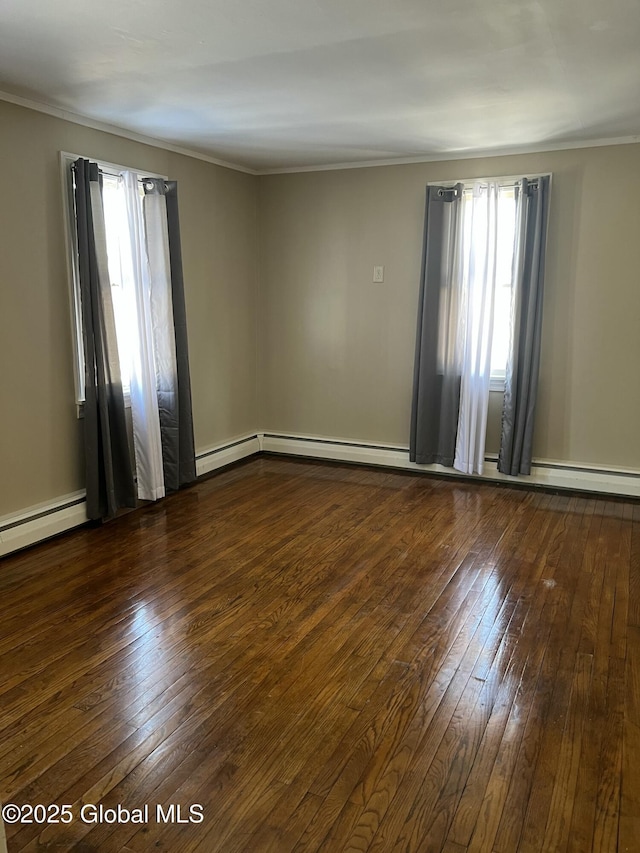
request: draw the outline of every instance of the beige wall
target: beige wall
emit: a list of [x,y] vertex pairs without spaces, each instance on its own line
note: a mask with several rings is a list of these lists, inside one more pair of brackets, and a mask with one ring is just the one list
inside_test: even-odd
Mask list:
[[[335,437],[408,446],[408,437],[425,184],[432,181],[553,172],[543,336],[543,352],[535,444],[536,457],[640,469],[640,156],[640,145],[624,145],[530,155],[260,177],[260,246],[261,302],[259,398],[261,427],[267,431]],[[498,449],[500,400],[494,393],[487,449]],[[385,284],[372,284],[372,265],[385,265]]]
[[0,397],[2,404],[0,428],[0,517],[83,488],[80,424],[76,417],[72,345],[62,209],[59,151],[63,150],[171,176],[178,180],[196,447],[201,449],[257,429],[256,366],[256,177],[74,124],[0,101],[0,161],[3,165],[2,198],[0,209]]
[[[0,102],[0,153],[4,167],[0,213],[0,395],[0,517],[83,488],[80,422],[76,419],[72,349],[58,151],[64,150],[168,175],[178,179],[196,440],[198,450],[256,430],[334,437],[407,446],[425,182],[552,171],[553,179],[542,366],[535,449],[536,457],[640,469],[640,381],[640,144],[533,155],[295,174],[258,178]],[[499,398],[493,394],[488,450],[498,446]],[[372,265],[385,265],[385,284],[372,284]]]

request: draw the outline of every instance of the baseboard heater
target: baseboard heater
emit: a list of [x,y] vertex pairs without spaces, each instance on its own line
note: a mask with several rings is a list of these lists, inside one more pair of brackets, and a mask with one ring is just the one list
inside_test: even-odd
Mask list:
[[[14,515],[0,518],[0,557],[45,540],[63,532],[87,523],[85,492],[79,491],[45,504],[39,504]],[[203,476],[248,456],[254,455],[260,451],[259,435],[254,434],[235,439],[229,442],[202,450],[196,456],[196,471],[198,476]]]
[[[531,487],[539,487],[596,493],[610,496],[640,498],[640,470],[617,469],[540,459],[533,459],[531,476],[511,477],[500,473],[497,468],[497,455],[486,455],[483,477],[475,476],[471,479],[500,483],[508,483]],[[451,468],[439,465],[419,465],[410,461],[408,447],[404,447],[321,437],[288,435],[276,433],[263,433],[260,449],[267,452],[321,459],[377,465],[410,471],[436,474],[451,477],[470,477],[458,473]]]
[[[195,468],[199,477],[205,476],[230,464],[263,452],[304,458],[378,466],[450,477],[464,476],[448,468],[438,465],[418,465],[409,461],[408,447],[315,436],[293,435],[278,433],[258,433],[238,437],[228,442],[198,451]],[[484,475],[473,479],[497,483],[510,483],[524,486],[586,492],[607,496],[640,498],[640,471],[608,468],[534,459],[531,476],[513,478],[500,474],[497,469],[497,456],[486,455]],[[14,515],[0,518],[0,556],[6,555],[83,524],[87,522],[84,492],[76,492],[46,504],[40,504]]]

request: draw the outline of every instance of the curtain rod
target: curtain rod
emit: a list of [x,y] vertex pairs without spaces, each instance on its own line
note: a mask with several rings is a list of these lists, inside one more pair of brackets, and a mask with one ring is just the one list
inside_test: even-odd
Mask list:
[[[463,191],[470,189],[471,180],[459,181],[450,186],[443,186],[438,183],[430,183],[426,186],[436,186],[440,187],[438,191],[438,196],[442,196],[446,193],[457,193],[457,186],[463,183]],[[521,179],[510,181],[496,179],[501,188],[505,188],[516,187]],[[539,183],[539,178],[534,179],[526,179],[528,182],[528,188],[538,189]],[[479,180],[473,179],[473,183],[478,183],[482,186],[487,186],[489,181],[494,179],[483,179]]]
[[[148,175],[143,173],[135,172],[138,182],[143,182],[153,180],[162,180],[166,182],[168,180],[163,177],[159,177]],[[123,171],[136,171],[134,170],[123,170],[119,172],[106,170],[102,168],[98,164],[98,170],[99,174],[106,175],[112,177],[120,177]],[[77,171],[75,163],[71,163],[70,167],[73,172]]]
[[[167,190],[168,179],[161,177],[157,177],[146,175],[136,172],[138,184],[145,184],[150,181],[157,180],[161,180],[164,184]],[[108,171],[103,169],[99,166],[98,168],[99,174],[117,178],[121,177],[121,173]],[[71,162],[70,167],[71,171],[75,173],[77,171],[75,163]],[[125,170],[129,172],[134,170]]]
[[531,183],[537,181],[543,177],[552,177],[552,172],[544,172],[535,174],[523,174],[495,176],[469,177],[455,179],[433,180],[427,182],[426,186],[443,186],[451,188],[460,183],[465,184],[478,183],[482,184],[491,181],[506,185],[513,184],[525,178]]
[[96,162],[100,170],[107,174],[112,174],[116,176],[123,171],[130,171],[148,178],[158,178],[167,181],[169,180],[169,176],[162,174],[156,173],[150,170],[138,168],[124,164],[118,164],[103,160],[83,154],[79,154],[65,151],[61,151],[60,156],[63,163],[65,163],[65,168],[69,166],[73,167],[74,162],[78,159],[85,159],[91,162]]

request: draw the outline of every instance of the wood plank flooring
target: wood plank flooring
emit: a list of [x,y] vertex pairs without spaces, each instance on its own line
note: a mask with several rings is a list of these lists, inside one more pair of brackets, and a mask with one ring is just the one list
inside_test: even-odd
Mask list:
[[[260,457],[100,528],[76,531],[0,562],[0,803],[70,805],[71,823],[16,823],[5,826],[9,853],[21,851],[263,853],[363,851],[368,853],[640,851],[640,507],[637,503],[532,492],[383,471]],[[121,806],[120,822],[92,822],[95,804],[112,820]],[[147,806],[144,824],[127,821],[126,813]]]

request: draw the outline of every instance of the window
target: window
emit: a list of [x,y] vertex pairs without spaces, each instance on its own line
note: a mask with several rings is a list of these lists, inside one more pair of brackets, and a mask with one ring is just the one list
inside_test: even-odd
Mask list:
[[[490,361],[491,365],[491,387],[495,390],[502,390],[504,385],[510,340],[513,275],[516,217],[516,197],[514,185],[510,182],[498,187],[495,224],[496,228],[496,239],[493,326]],[[473,209],[474,184],[464,185],[462,210],[464,242],[463,251],[465,264],[469,265],[475,242],[477,246],[476,257],[486,251],[481,244],[486,241],[487,230],[489,226],[487,219],[487,209],[483,207]]]
[[[142,172],[119,165],[97,161],[102,175],[103,187],[103,204],[108,265],[116,329],[121,376],[125,400],[129,403],[131,365],[135,362],[138,336],[136,324],[136,307],[132,302],[135,293],[133,265],[124,187],[123,172],[137,172],[140,204],[144,195],[142,177],[165,177],[146,171]],[[76,230],[75,224],[74,181],[72,165],[80,155],[61,152],[61,163],[64,192],[67,253],[71,294],[72,316],[75,363],[76,396],[79,412],[85,399],[84,380],[84,357]]]
[[427,186],[421,283],[419,300],[410,441],[410,460],[422,464],[439,464],[465,472],[482,474],[491,381],[501,380],[504,391],[503,406],[500,470],[507,473],[529,473],[533,415],[539,363],[544,260],[550,176],[535,178],[491,179],[458,182],[454,186],[434,185]]
[[[68,249],[76,347],[76,374],[79,405],[83,403],[88,518],[108,518],[124,506],[134,506],[137,500],[156,500],[196,478],[187,342],[176,182],[84,158],[62,154],[69,232]],[[125,391],[131,418],[125,417]],[[174,323],[174,312],[182,322]]]
[[120,360],[120,368],[125,400],[130,394],[130,368],[135,354],[134,349],[137,338],[137,330],[135,320],[135,307],[129,304],[132,292],[133,266],[127,222],[126,203],[121,176],[104,173],[103,178],[103,201],[108,265]]

